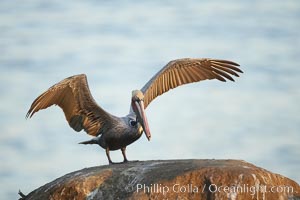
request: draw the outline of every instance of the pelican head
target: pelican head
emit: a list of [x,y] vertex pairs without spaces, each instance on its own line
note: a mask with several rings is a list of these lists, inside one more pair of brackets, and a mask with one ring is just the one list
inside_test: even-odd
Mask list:
[[137,117],[137,120],[141,125],[146,136],[149,141],[151,137],[150,130],[148,124],[147,118],[145,114],[144,105],[144,94],[139,90],[135,90],[133,91],[132,92],[132,102],[131,102],[133,110],[135,113]]

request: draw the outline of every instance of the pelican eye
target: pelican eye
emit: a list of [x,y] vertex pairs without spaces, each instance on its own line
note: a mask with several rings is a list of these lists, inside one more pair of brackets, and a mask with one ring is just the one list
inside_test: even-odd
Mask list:
[[144,98],[140,99],[138,97],[137,101],[140,102],[140,101],[144,101]]
[[131,119],[130,121],[129,119],[129,122],[130,126],[135,127],[137,123],[136,121]]

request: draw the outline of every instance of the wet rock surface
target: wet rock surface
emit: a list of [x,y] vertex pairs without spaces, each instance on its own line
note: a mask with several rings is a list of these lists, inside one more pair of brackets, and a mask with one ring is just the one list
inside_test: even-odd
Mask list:
[[244,161],[236,160],[157,160],[153,161],[143,161],[87,168],[65,175],[31,192],[24,199],[50,199],[54,200],[77,199],[146,199],[188,199],[207,200],[228,199],[233,200],[240,199],[244,200],[263,199],[300,199],[300,186],[295,182],[287,178],[258,167]]

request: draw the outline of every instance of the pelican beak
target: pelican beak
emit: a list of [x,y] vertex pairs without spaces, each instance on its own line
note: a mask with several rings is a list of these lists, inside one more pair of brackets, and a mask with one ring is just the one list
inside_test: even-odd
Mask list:
[[151,136],[150,131],[148,124],[147,118],[145,114],[144,106],[144,102],[142,101],[135,101],[135,104],[137,108],[137,118],[140,123],[142,126],[144,132],[148,140],[150,141]]

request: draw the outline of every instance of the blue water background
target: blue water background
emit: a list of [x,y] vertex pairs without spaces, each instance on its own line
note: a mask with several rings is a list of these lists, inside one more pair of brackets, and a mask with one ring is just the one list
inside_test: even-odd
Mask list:
[[[117,116],[123,116],[128,114],[131,90],[140,88],[162,67],[172,59],[187,57],[206,57],[232,60],[238,62],[245,73],[233,83],[229,82],[208,81],[181,87],[165,94],[154,101],[146,110],[152,134],[152,141],[148,142],[144,136],[126,150],[130,160],[175,159],[242,159],[300,182],[300,63],[300,0],[273,1],[269,0],[243,0],[211,1],[206,0],[138,1],[80,1],[0,0],[0,128],[0,199],[16,199],[19,188],[26,193],[64,174],[87,167],[107,164],[105,152],[97,146],[83,146],[76,143],[90,138],[87,134],[74,132],[68,125],[60,108],[54,107],[40,112],[30,120],[25,120],[25,115],[33,100],[50,86],[68,76],[81,73],[87,74],[90,88],[95,99],[103,108]],[[112,159],[116,161],[123,160],[120,151],[112,152]]]

